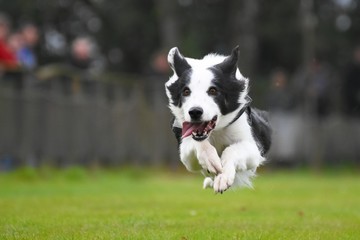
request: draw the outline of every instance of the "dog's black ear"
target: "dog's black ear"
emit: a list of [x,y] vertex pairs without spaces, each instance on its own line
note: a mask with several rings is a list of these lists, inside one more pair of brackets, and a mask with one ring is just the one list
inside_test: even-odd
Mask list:
[[178,77],[179,77],[187,70],[191,68],[191,67],[189,64],[179,51],[177,47],[173,47],[169,52],[168,57],[168,62],[173,71],[175,72]]
[[237,69],[237,65],[239,52],[239,46],[236,46],[232,51],[231,55],[225,58],[223,62],[215,66],[219,68],[220,68],[222,72],[228,74],[235,75]]

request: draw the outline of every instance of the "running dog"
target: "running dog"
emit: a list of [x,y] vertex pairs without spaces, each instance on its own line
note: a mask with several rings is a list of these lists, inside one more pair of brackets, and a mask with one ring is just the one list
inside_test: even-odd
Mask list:
[[239,51],[239,47],[234,48],[230,56],[225,56],[214,54],[208,54],[202,59],[185,58],[175,46],[169,51],[168,62],[173,71],[172,75],[165,85],[166,93],[169,100],[169,107],[174,117],[172,124],[172,129],[178,141],[181,161],[189,171],[201,171],[205,176],[203,188],[213,188],[216,193],[222,193],[231,187],[240,186],[251,186],[251,180],[255,175],[256,170],[265,160],[265,155],[271,146],[271,131],[267,113],[250,106],[251,100],[248,94],[249,88],[249,80],[242,75],[237,66]]

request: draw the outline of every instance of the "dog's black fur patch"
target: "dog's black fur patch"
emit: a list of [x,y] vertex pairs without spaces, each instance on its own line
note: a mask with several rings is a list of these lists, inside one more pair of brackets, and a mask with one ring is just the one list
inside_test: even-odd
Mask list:
[[175,118],[175,116],[171,121],[171,127],[174,134],[178,143],[178,147],[181,143],[182,135],[182,128],[176,127],[174,126]]
[[272,130],[270,125],[269,120],[268,112],[264,111],[254,108],[248,107],[247,111],[248,117],[248,122],[251,127],[252,130],[252,134],[254,138],[257,143],[259,150],[262,156],[263,156],[267,153],[270,148],[271,144],[271,138]]
[[171,95],[171,99],[174,105],[178,107],[180,107],[182,106],[183,98],[182,93],[185,87],[187,87],[189,84],[192,71],[191,69],[188,69],[184,72],[183,72],[181,76],[173,83],[169,86],[166,88],[170,91]]
[[210,68],[209,70],[214,74],[214,78],[211,83],[218,89],[218,94],[213,98],[219,107],[222,114],[225,115],[234,111],[240,106],[240,103],[238,102],[240,95],[245,89],[245,82],[237,80],[233,74],[228,74],[223,72],[218,68]]
[[191,68],[191,67],[184,57],[182,56],[178,50],[179,49],[176,49],[174,55],[174,62],[173,67],[177,75],[178,76],[180,77],[184,72]]

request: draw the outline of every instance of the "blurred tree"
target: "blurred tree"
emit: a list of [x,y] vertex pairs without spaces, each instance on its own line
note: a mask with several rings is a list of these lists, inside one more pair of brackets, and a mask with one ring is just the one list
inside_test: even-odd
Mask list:
[[317,24],[317,19],[314,13],[314,4],[313,0],[301,0],[299,9],[302,34],[302,65],[307,69],[311,64],[315,55],[315,28]]
[[169,49],[173,47],[178,45],[180,41],[178,30],[178,18],[176,14],[177,6],[176,1],[160,0],[156,0],[157,19],[158,21],[160,32],[160,40],[161,44],[160,49]]
[[[157,0],[144,1],[140,0],[51,0],[47,1],[31,0],[0,0],[1,11],[7,12],[12,18],[15,29],[28,20],[35,22],[41,29],[43,44],[39,45],[40,63],[47,63],[66,59],[70,42],[79,35],[91,36],[99,47],[100,52],[108,59],[110,70],[138,73],[143,73],[153,53],[158,50],[175,46],[179,46],[186,55],[200,57],[209,52],[229,53],[233,46],[239,44],[241,48],[241,67],[245,73],[249,71],[256,75],[268,75],[274,68],[283,67],[290,73],[295,72],[305,59],[311,59],[311,55],[320,55],[335,66],[345,66],[354,47],[359,42],[360,30],[359,0],[320,0],[316,1],[304,0],[291,1],[279,0],[275,3],[264,0],[179,0],[175,1]],[[310,24],[315,24],[317,29],[310,30]],[[311,4],[311,15],[307,8]]]
[[247,76],[252,76],[254,71],[255,65],[257,59],[258,49],[258,36],[256,27],[258,22],[257,15],[258,17],[259,4],[257,0],[245,0],[241,1],[232,1],[230,6],[229,17],[230,22],[231,26],[231,38],[229,42],[232,45],[239,45],[240,49],[240,65],[243,73]]
[[285,68],[288,72],[292,72],[296,70],[300,63],[301,47],[301,36],[298,19],[298,6],[299,1],[295,1],[278,0],[276,5],[272,2],[264,0],[259,0],[259,11],[256,29],[259,43],[258,56],[255,70],[261,74],[267,74],[280,67]]

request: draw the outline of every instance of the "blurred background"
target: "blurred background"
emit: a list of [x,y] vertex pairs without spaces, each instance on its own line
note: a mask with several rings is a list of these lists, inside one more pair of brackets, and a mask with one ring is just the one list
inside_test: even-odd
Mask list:
[[170,128],[171,115],[167,107],[164,85],[171,73],[166,60],[167,53],[171,47],[178,46],[183,55],[199,58],[210,52],[229,54],[233,46],[240,45],[240,56],[239,67],[244,75],[250,78],[251,88],[250,94],[254,101],[253,105],[270,111],[274,130],[274,139],[267,166],[276,167],[310,167],[318,170],[330,166],[360,167],[360,0],[280,0],[275,3],[263,0],[146,0],[48,0],[0,0],[0,171],[8,171],[21,166],[36,167],[46,165],[56,167],[79,166],[163,166],[175,169],[182,168],[177,151],[177,144]]

